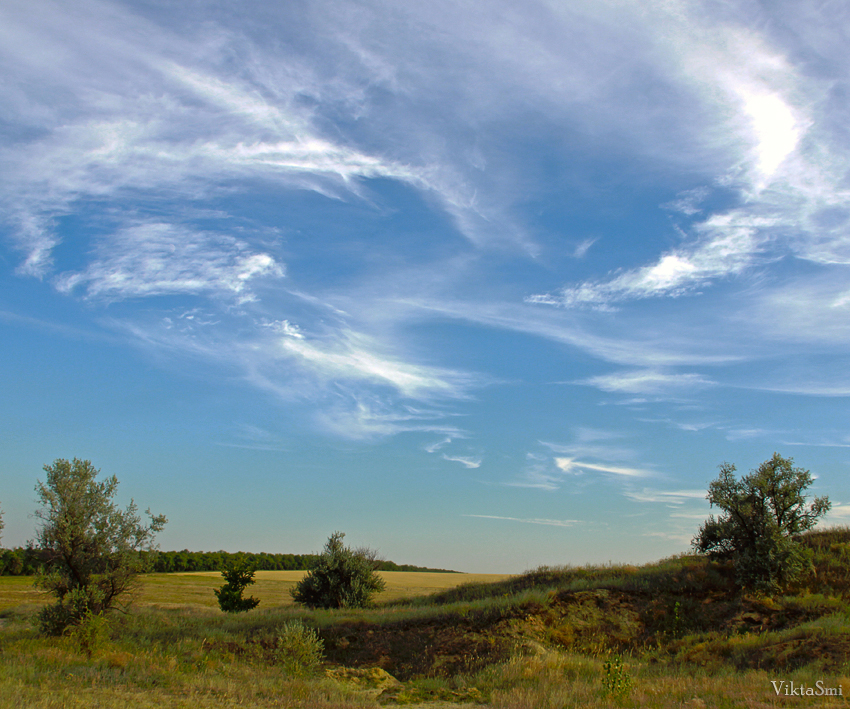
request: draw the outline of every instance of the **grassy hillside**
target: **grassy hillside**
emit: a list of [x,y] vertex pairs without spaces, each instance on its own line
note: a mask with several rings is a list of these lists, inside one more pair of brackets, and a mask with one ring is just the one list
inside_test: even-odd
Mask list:
[[[131,615],[112,617],[100,637],[51,639],[38,637],[27,620],[33,608],[25,602],[0,613],[0,706],[127,706],[206,707],[243,706],[366,707],[418,703],[423,706],[481,705],[513,709],[613,706],[692,707],[844,706],[844,694],[850,695],[850,528],[809,533],[803,538],[812,555],[812,570],[784,595],[770,597],[742,594],[733,587],[731,569],[685,555],[640,567],[626,566],[544,568],[493,583],[468,583],[432,594],[385,601],[368,610],[310,612],[279,604],[234,617],[203,606],[140,605]],[[324,663],[319,674],[296,676],[285,660],[295,650],[282,641],[281,628],[296,619],[315,629],[324,644]],[[797,696],[801,687],[821,695]]]

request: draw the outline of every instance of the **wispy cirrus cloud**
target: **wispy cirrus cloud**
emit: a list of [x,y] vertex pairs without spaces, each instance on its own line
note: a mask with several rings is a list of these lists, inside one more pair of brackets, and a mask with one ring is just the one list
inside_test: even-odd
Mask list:
[[[211,5],[206,25],[193,28],[179,9],[140,13],[123,4],[85,0],[69,12],[30,13],[22,1],[4,4],[0,60],[10,87],[2,111],[16,128],[2,148],[2,202],[22,259],[19,272],[50,278],[63,293],[104,301],[178,294],[247,304],[287,270],[287,285],[308,297],[351,306],[328,320],[278,301],[267,302],[207,350],[214,358],[226,353],[253,383],[281,394],[314,386],[317,401],[338,383],[348,403],[324,414],[329,423],[348,420],[374,431],[404,426],[399,400],[462,401],[486,381],[404,340],[421,321],[448,317],[567,345],[629,369],[580,381],[603,391],[671,398],[714,385],[714,379],[684,369],[741,358],[739,349],[665,322],[642,330],[614,317],[613,311],[629,302],[694,294],[722,282],[749,283],[749,275],[789,255],[839,271],[848,261],[847,161],[837,97],[812,63],[799,61],[800,37],[772,33],[740,7],[721,17],[701,3],[576,2],[564,7],[532,2],[523,12],[506,0],[480,8],[444,2],[424,6],[402,3],[389,14],[381,2],[270,8],[251,26]],[[575,234],[559,222],[549,237],[528,208],[551,188],[533,153],[543,145],[566,184],[593,182],[572,167],[592,155],[574,147],[585,144],[619,156],[635,170],[670,171],[662,207],[676,214],[669,233],[647,235],[657,257],[594,276],[597,229]],[[389,256],[351,248],[349,261],[377,261],[361,281],[387,269],[396,276],[391,288],[358,288],[353,276],[334,284],[293,272],[289,255],[301,257],[300,266],[346,245],[310,252],[318,235],[339,228],[331,219],[304,231],[286,229],[290,194],[307,190],[333,200],[394,212],[410,205],[374,205],[369,183],[385,181],[414,194],[454,227],[443,234],[441,257],[424,264],[405,292],[411,250],[403,246]],[[280,230],[274,246],[250,231],[191,223],[185,212],[223,197],[248,196],[265,189],[283,206],[269,218]],[[799,290],[813,314],[771,289],[758,301],[776,322],[791,312],[800,323],[799,340],[841,338],[842,291]],[[571,256],[576,279],[560,289],[541,291],[568,279],[557,273],[541,288],[536,258],[545,248]],[[92,238],[63,227],[64,218],[95,209],[109,213],[111,228]],[[836,29],[824,21],[815,45],[830,67],[847,65]],[[290,323],[289,330],[248,339],[255,350],[228,342],[263,319]],[[550,461],[533,484],[555,486],[562,471]],[[62,262],[62,242],[82,246],[72,263]],[[369,397],[377,388],[395,402],[388,408]],[[618,467],[618,462],[575,455],[575,460]],[[497,261],[498,279],[484,271],[488,258]],[[272,42],[264,27],[292,33]],[[505,149],[518,142],[532,147],[527,154]],[[507,274],[511,290],[489,286]]]
[[623,435],[616,432],[579,426],[574,433],[575,442],[567,444],[539,441],[542,450],[527,453],[525,464],[516,479],[500,483],[507,486],[556,491],[566,484],[573,485],[580,481],[584,484],[592,478],[623,481],[635,478],[658,477],[659,473],[650,466],[641,465],[639,452],[625,443]]
[[[260,178],[276,182],[289,189],[309,189],[335,198],[342,192],[358,192],[357,178],[390,177],[404,181],[417,179],[411,171],[308,134],[289,141],[265,140],[247,130],[229,137],[197,138],[176,142],[161,134],[178,115],[150,117],[145,123],[135,120],[98,121],[62,129],[52,142],[35,143],[8,157],[8,162],[16,166],[17,180],[5,188],[9,216],[16,228],[14,239],[26,256],[20,272],[42,276],[52,267],[52,251],[62,238],[55,229],[55,219],[77,208],[85,208],[86,199],[139,199],[163,203],[178,195],[197,199],[228,180]],[[132,212],[127,215],[128,229],[137,218]]]
[[591,463],[581,461],[574,458],[562,457],[557,457],[553,459],[558,469],[567,474],[580,474],[587,471],[594,472],[608,473],[616,476],[633,477],[645,477],[654,475],[654,471],[635,467],[605,464]]
[[[638,267],[626,266],[603,277],[583,280],[558,290],[530,296],[527,302],[573,308],[614,309],[630,301],[694,294],[719,282],[744,278],[789,255],[819,263],[846,263],[847,243],[843,229],[835,227],[846,222],[847,187],[844,176],[850,164],[846,155],[844,131],[836,130],[833,118],[836,107],[829,80],[808,65],[793,62],[797,37],[755,33],[746,26],[748,12],[740,9],[739,25],[733,18],[721,23],[711,17],[705,5],[670,4],[663,37],[655,37],[660,51],[677,57],[678,69],[669,78],[689,90],[714,117],[714,128],[701,133],[728,162],[719,162],[703,186],[684,191],[677,200],[662,205],[692,219],[679,227],[682,245],[663,251],[654,262]],[[807,23],[808,30],[817,31],[824,58],[846,67],[846,55],[835,48],[839,23]],[[710,206],[707,200],[717,190],[738,195],[733,207]],[[708,22],[708,30],[696,32],[700,19]]]
[[451,443],[453,439],[447,436],[438,441],[429,445],[424,446],[424,450],[429,453],[434,453],[438,451],[445,446]]
[[[174,198],[204,198],[219,190],[233,190],[237,179],[264,179],[288,189],[314,190],[332,197],[361,193],[357,180],[381,177],[410,182],[427,189],[420,170],[324,137],[314,121],[313,111],[294,99],[322,89],[306,72],[296,72],[273,87],[264,86],[259,77],[236,76],[204,62],[206,38],[202,33],[179,41],[149,21],[109,3],[82,2],[60,31],[62,42],[52,51],[63,54],[63,62],[42,62],[37,54],[56,39],[57,26],[23,12],[14,2],[1,11],[9,37],[30,36],[31,42],[10,41],[0,53],[0,62],[14,77],[22,99],[9,104],[9,119],[29,128],[30,138],[6,143],[2,152],[6,169],[0,172],[3,202],[15,245],[25,256],[19,272],[42,277],[53,268],[53,250],[64,238],[55,220],[86,207],[92,200],[129,202],[128,227],[132,227],[134,199],[150,205],[173,204]],[[29,85],[53,88],[48,97],[27,95]],[[237,35],[222,31],[214,41],[237,43]],[[113,219],[121,219],[120,209],[113,211]],[[32,133],[33,122],[41,129]]]
[[[451,454],[445,452],[441,452],[441,458],[446,461],[459,463],[468,469],[476,469],[480,467],[482,463],[482,456]],[[455,435],[454,437],[450,436],[446,436],[439,441],[424,446],[424,450],[429,453],[433,454],[441,451],[452,443],[455,438],[465,438],[465,435]]]
[[457,398],[467,398],[470,387],[482,381],[469,373],[413,364],[380,352],[380,344],[365,334],[344,329],[336,332],[333,339],[325,341],[313,338],[306,338],[300,333],[295,337],[286,335],[277,339],[276,348],[280,356],[298,363],[328,381],[365,380],[390,386],[403,396],[422,400],[436,397]]
[[[450,441],[468,436],[467,432],[451,422],[456,413],[449,406],[470,397],[474,389],[487,385],[487,378],[477,374],[419,364],[377,338],[355,330],[341,322],[326,323],[322,331],[308,330],[289,320],[270,321],[256,318],[248,308],[231,312],[220,311],[218,320],[183,314],[170,315],[159,322],[145,323],[114,319],[106,322],[115,330],[130,332],[137,344],[181,358],[198,358],[223,365],[236,372],[248,383],[283,403],[308,405],[314,425],[325,432],[347,438],[377,438],[404,432],[438,433]],[[230,334],[235,326],[241,330],[242,338],[232,338]],[[470,458],[466,462],[469,466],[476,461]]]
[[637,269],[627,271],[607,281],[589,282],[566,288],[555,294],[529,295],[526,302],[568,307],[583,306],[606,309],[622,301],[664,296],[677,297],[719,278],[741,274],[753,265],[767,238],[760,234],[760,229],[776,226],[776,220],[750,217],[744,214],[727,213],[713,216],[698,227],[698,231],[712,235],[693,249],[685,248],[663,255],[657,263]]
[[82,288],[87,298],[113,300],[182,293],[195,294],[229,294],[242,303],[255,299],[250,287],[253,280],[266,277],[282,278],[285,270],[270,254],[252,249],[246,242],[226,235],[206,232],[164,223],[144,223],[124,228],[106,237],[96,248],[96,256],[82,272],[61,274],[55,281],[59,292],[69,293]]
[[442,411],[421,411],[400,405],[391,399],[379,397],[369,393],[348,391],[342,396],[334,396],[332,401],[320,409],[312,413],[313,420],[320,430],[324,433],[352,440],[365,440],[386,438],[401,433],[448,434],[454,437],[462,437],[466,432],[446,422],[448,415]]
[[503,516],[472,514],[468,514],[463,516],[484,519],[490,519],[504,521],[508,521],[539,525],[563,527],[573,527],[583,523],[579,520],[567,519],[562,520],[539,518],[522,518]]
[[526,453],[526,463],[521,473],[515,479],[502,482],[501,485],[509,487],[535,489],[553,491],[560,489],[563,482],[563,475],[553,464],[549,457],[533,453]]
[[607,392],[629,394],[662,395],[678,395],[712,386],[714,382],[701,375],[692,373],[669,373],[657,370],[632,370],[605,375],[601,375],[582,380],[576,383],[593,386]]
[[476,469],[480,467],[482,463],[481,458],[470,456],[451,456],[444,453],[442,456],[443,459],[451,462],[456,462],[461,464],[468,469]]
[[623,495],[636,502],[647,503],[661,503],[671,506],[680,506],[694,500],[706,500],[706,490],[675,490],[671,491],[655,490],[647,488],[643,488],[640,490],[624,490]]

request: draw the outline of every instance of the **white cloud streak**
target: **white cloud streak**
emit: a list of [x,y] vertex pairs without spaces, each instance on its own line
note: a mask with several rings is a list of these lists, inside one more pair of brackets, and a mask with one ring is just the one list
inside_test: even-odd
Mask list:
[[568,307],[588,306],[604,310],[621,301],[663,296],[676,297],[692,291],[702,285],[714,280],[740,274],[753,265],[766,239],[760,235],[760,229],[776,226],[777,221],[734,212],[712,216],[697,227],[698,231],[710,236],[694,249],[682,249],[666,254],[655,264],[626,272],[608,281],[583,283],[577,286],[566,288],[554,295],[535,295],[527,297],[527,302]]
[[475,383],[474,376],[460,372],[413,364],[379,353],[379,345],[371,338],[363,334],[348,330],[338,332],[335,342],[328,343],[302,337],[283,336],[277,342],[277,347],[281,355],[300,364],[304,368],[311,370],[324,379],[336,381],[349,379],[366,380],[393,387],[403,396],[420,399],[429,399],[434,397],[467,398],[466,390]]
[[469,456],[450,456],[444,453],[442,456],[443,459],[452,462],[456,462],[461,464],[468,469],[476,469],[480,467],[482,463],[482,459]]
[[655,395],[670,394],[681,394],[682,392],[699,390],[713,385],[715,383],[701,375],[691,373],[683,374],[677,374],[667,373],[655,370],[634,370],[606,375],[601,375],[582,380],[576,383],[593,386],[605,391],[614,393]]
[[198,232],[164,223],[148,223],[125,228],[104,240],[96,251],[96,258],[82,272],[61,274],[55,285],[60,292],[68,293],[83,287],[87,297],[111,300],[181,293],[224,293],[235,296],[240,304],[255,299],[250,289],[251,280],[265,277],[282,278],[285,270],[270,254],[255,251],[244,241],[219,234]]
[[644,488],[640,491],[630,490],[624,490],[623,495],[636,502],[647,503],[662,503],[667,505],[680,506],[692,500],[706,500],[706,490],[689,490],[661,491]]
[[598,464],[583,462],[573,458],[561,457],[556,457],[554,460],[556,466],[563,472],[567,474],[575,474],[587,471],[607,473],[618,476],[631,477],[643,477],[655,475],[653,471],[632,467],[620,466],[605,464]]
[[[310,189],[332,196],[360,192],[359,178],[387,177],[427,188],[420,174],[406,166],[320,136],[308,111],[291,101],[306,86],[293,79],[284,89],[289,98],[277,103],[242,78],[216,76],[165,58],[165,39],[138,46],[133,40],[147,40],[159,30],[140,18],[106,4],[86,2],[66,24],[57,51],[66,55],[63,62],[54,64],[36,61],[33,53],[40,51],[56,28],[18,11],[14,2],[6,11],[7,28],[18,37],[31,34],[33,43],[10,42],[0,57],[11,75],[21,74],[21,66],[37,86],[68,86],[76,95],[60,94],[54,112],[65,111],[63,116],[42,115],[42,137],[3,148],[5,168],[0,175],[3,201],[9,221],[15,228],[14,241],[25,257],[19,272],[42,277],[52,268],[52,252],[63,238],[54,225],[55,218],[81,208],[87,200],[142,198],[161,202],[164,195],[196,198],[238,178],[262,178],[292,189]],[[13,119],[25,124],[33,121],[36,108],[32,100],[19,102]],[[191,63],[200,37],[170,43]],[[113,41],[115,35],[134,38],[119,44]]]
[[[255,321],[249,312],[237,311],[223,317],[227,322],[216,322],[194,317],[167,317],[157,324],[141,324],[125,320],[108,321],[113,328],[131,333],[137,343],[182,358],[196,358],[223,365],[239,373],[245,381],[284,403],[309,405],[313,410],[310,416],[315,426],[326,433],[350,439],[371,439],[407,432],[439,434],[452,440],[467,437],[467,433],[448,421],[455,415],[445,404],[469,398],[471,390],[486,384],[486,379],[474,374],[416,364],[391,352],[389,347],[373,337],[339,324],[322,333],[305,331],[292,321]],[[237,323],[242,335],[239,339],[229,335]]]
[[539,518],[520,518],[504,516],[486,515],[468,514],[463,516],[484,519],[490,519],[504,521],[508,521],[539,525],[563,527],[573,527],[582,523],[581,521],[569,519],[562,520]]
[[438,451],[445,446],[452,442],[452,438],[448,436],[437,442],[427,445],[424,448],[425,451],[429,453],[434,453]]

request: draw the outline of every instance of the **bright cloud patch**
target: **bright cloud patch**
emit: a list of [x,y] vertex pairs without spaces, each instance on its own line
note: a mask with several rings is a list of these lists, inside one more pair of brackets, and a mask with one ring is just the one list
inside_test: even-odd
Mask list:
[[757,138],[758,169],[764,178],[770,177],[790,153],[796,148],[799,138],[799,132],[793,113],[787,104],[776,94],[747,93],[742,96],[746,113],[750,116]]

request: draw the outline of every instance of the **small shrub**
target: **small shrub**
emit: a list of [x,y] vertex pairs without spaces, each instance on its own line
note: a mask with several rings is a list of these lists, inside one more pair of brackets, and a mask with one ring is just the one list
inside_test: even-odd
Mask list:
[[[101,607],[99,602],[100,595],[96,587],[78,587],[66,592],[62,601],[44,606],[35,616],[35,621],[40,630],[47,635],[60,636],[72,630],[91,615],[99,615],[104,611],[94,611],[93,608]],[[47,577],[43,575],[37,578],[36,584],[39,584],[40,580]]]
[[74,625],[68,626],[65,633],[77,647],[82,652],[90,659],[96,653],[102,650],[109,638],[109,623],[107,617],[102,613],[94,613],[90,611]]
[[298,621],[289,621],[282,626],[277,636],[276,649],[276,660],[288,675],[301,676],[317,673],[323,659],[324,646],[315,629],[310,628]]
[[243,612],[253,609],[259,604],[259,600],[253,597],[243,598],[243,593],[247,586],[255,583],[253,577],[256,570],[243,559],[239,559],[221,571],[222,576],[226,582],[221,588],[213,591],[223,612]]

